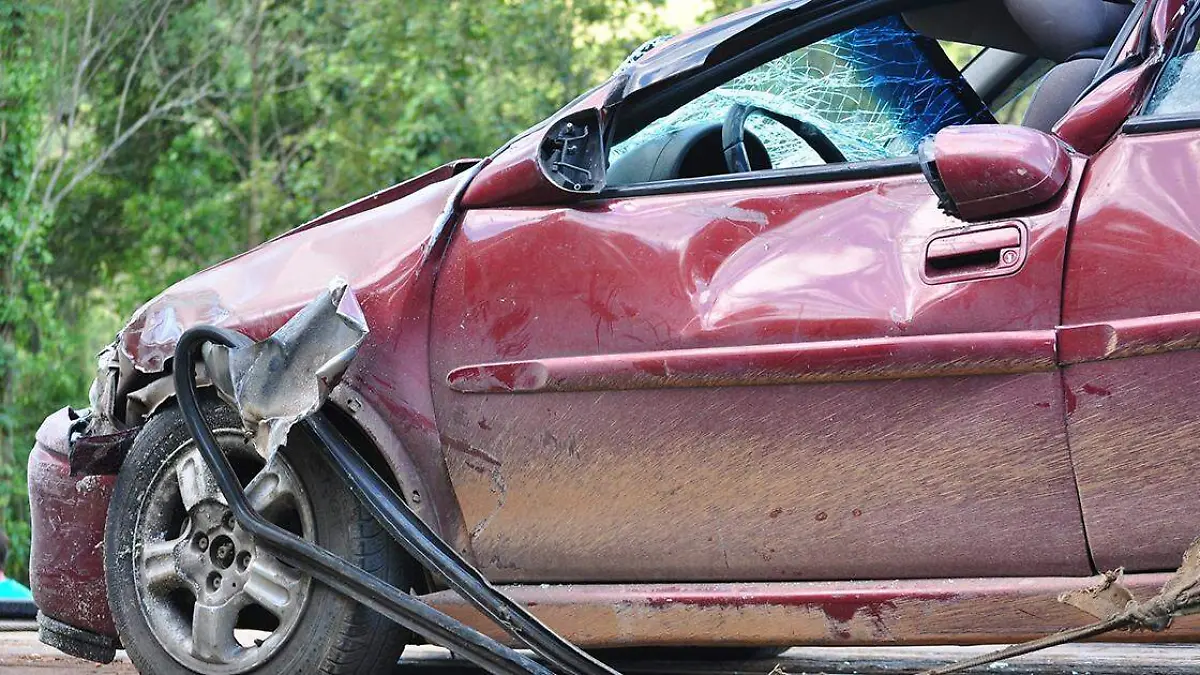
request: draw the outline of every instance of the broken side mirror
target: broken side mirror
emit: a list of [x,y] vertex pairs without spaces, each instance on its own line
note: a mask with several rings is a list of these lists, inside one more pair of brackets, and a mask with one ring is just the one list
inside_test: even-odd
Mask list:
[[1063,191],[1071,173],[1071,156],[1064,144],[1057,137],[1032,129],[1008,125],[976,125],[946,128],[924,141],[918,153],[922,169],[945,211],[964,220],[988,220],[1038,207],[1051,201]]
[[606,159],[600,109],[586,107],[556,119],[541,129],[530,132],[515,141],[482,170],[468,188],[462,199],[462,204],[469,208],[542,205],[571,203],[600,192],[605,187]]
[[539,149],[538,164],[544,176],[557,187],[568,192],[580,194],[596,194],[605,187],[605,169],[606,159],[599,110],[587,109],[571,115],[552,123],[544,135]]

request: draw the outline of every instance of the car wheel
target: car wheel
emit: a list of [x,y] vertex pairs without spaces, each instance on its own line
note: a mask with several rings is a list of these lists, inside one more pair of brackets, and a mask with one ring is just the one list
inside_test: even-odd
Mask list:
[[[105,561],[109,600],[120,638],[133,663],[144,673],[200,673],[205,675],[326,673],[331,674],[387,672],[395,663],[412,634],[363,606],[345,598],[259,547],[236,523],[186,428],[178,408],[170,407],[151,418],[136,439],[119,474],[108,513],[105,536]],[[265,463],[246,440],[236,414],[227,406],[206,400],[204,413],[256,509],[268,520],[405,589],[416,579],[414,565],[349,493],[311,447],[296,440]]]

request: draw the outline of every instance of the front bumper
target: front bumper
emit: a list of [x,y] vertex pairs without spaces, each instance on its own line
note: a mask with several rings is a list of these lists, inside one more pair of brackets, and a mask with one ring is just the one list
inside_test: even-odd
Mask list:
[[107,510],[116,476],[71,476],[68,456],[70,430],[75,418],[71,410],[64,408],[47,418],[37,433],[35,446],[29,457],[28,476],[32,531],[30,579],[35,602],[42,614],[63,624],[99,635],[115,638],[117,634],[109,607],[104,573],[103,542]]

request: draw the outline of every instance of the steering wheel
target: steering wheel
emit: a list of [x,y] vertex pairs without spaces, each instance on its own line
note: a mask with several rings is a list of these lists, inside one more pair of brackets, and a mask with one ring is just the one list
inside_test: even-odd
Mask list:
[[752,115],[758,114],[777,121],[799,136],[827,163],[842,163],[846,161],[845,157],[838,147],[815,125],[759,106],[738,103],[731,107],[725,118],[722,129],[722,145],[729,173],[739,173],[751,171],[752,169],[745,143],[745,124]]

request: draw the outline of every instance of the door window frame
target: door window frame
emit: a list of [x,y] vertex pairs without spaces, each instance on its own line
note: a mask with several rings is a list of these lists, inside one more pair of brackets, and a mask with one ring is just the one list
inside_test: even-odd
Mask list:
[[914,154],[901,157],[878,160],[757,171],[742,173],[667,180],[608,187],[592,197],[588,201],[640,196],[689,193],[750,188],[873,179],[912,174],[921,176],[922,170],[918,155]]
[[[701,70],[688,73],[682,78],[639,91],[615,104],[608,112],[611,122],[606,124],[604,150],[606,157],[618,133],[632,126],[634,131],[624,134],[623,140],[661,116],[657,111],[667,108],[674,110],[735,77],[799,49],[843,32],[897,14],[911,4],[896,0],[882,0],[821,15],[761,42],[752,44],[742,51]],[[637,196],[695,193],[694,192],[873,179],[922,173],[918,155],[914,154],[876,160],[798,167],[649,182],[607,187],[585,201]],[[947,68],[962,77],[961,73],[939,46],[940,68]],[[982,110],[990,113],[986,103],[979,99]],[[938,2],[924,2],[932,6]]]
[[[1200,4],[1190,8],[1185,19],[1170,38],[1171,44],[1165,50],[1161,61],[1150,85],[1146,88],[1136,113],[1122,125],[1121,132],[1127,136],[1188,130],[1200,128],[1200,108],[1191,112],[1172,114],[1148,114],[1147,109],[1159,86],[1169,63],[1174,59],[1183,56],[1185,49],[1189,49],[1200,58],[1200,45],[1195,38],[1200,37]],[[1150,48],[1153,19],[1152,13],[1158,6],[1148,3],[1138,47],[1143,59]]]

